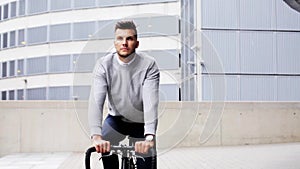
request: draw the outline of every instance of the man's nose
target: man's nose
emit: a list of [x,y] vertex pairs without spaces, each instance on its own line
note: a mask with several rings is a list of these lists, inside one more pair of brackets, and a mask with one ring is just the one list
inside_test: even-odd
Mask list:
[[128,43],[126,39],[123,39],[122,41],[122,45],[125,46],[127,46]]

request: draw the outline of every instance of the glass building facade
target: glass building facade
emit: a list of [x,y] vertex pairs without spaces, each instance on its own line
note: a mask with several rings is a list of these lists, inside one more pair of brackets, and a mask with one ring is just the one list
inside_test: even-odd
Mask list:
[[137,24],[141,45],[138,51],[146,53],[155,58],[161,71],[160,97],[161,101],[209,101],[213,100],[224,101],[300,101],[300,72],[298,50],[298,45],[300,41],[300,14],[281,1],[268,0],[264,1],[256,0],[249,1],[235,0],[222,1],[217,0],[64,0],[13,0],[0,3],[0,100],[67,100],[76,99],[85,100],[89,98],[90,83],[90,75],[96,60],[112,50],[113,35],[113,27],[115,22],[121,19],[128,18],[133,19]]
[[[86,100],[89,96],[90,85],[85,78],[75,82],[73,77],[77,74],[82,74],[86,77],[90,76],[94,65],[97,59],[105,55],[109,49],[89,50],[80,49],[75,51],[72,49],[80,47],[83,48],[90,43],[102,43],[111,44],[114,37],[113,28],[115,22],[126,17],[134,20],[138,27],[140,40],[151,41],[144,43],[150,45],[152,40],[166,38],[168,39],[163,41],[177,41],[169,39],[176,39],[179,35],[179,13],[174,10],[171,13],[166,10],[161,10],[162,7],[167,8],[179,7],[179,2],[175,0],[147,0],[143,1],[129,0],[131,1],[111,0],[107,1],[103,0],[68,0],[64,1],[56,0],[21,0],[17,1],[12,1],[8,3],[0,4],[0,25],[5,29],[0,29],[0,70],[1,100],[66,100],[77,99]],[[178,45],[153,48],[150,47],[139,50],[152,56],[157,60],[160,70],[164,72],[175,71],[179,71],[179,54]],[[165,81],[160,84],[161,92],[161,99],[166,100],[179,100],[179,88],[175,81]],[[121,16],[103,17],[100,15],[105,14],[113,8],[118,8],[117,11],[125,13],[133,7],[143,9],[149,8],[154,13],[146,15],[134,12],[128,15]],[[63,15],[67,18],[55,18],[55,15]],[[77,18],[82,14],[88,17]],[[153,7],[158,9],[153,11]],[[12,85],[8,83],[16,83]]]

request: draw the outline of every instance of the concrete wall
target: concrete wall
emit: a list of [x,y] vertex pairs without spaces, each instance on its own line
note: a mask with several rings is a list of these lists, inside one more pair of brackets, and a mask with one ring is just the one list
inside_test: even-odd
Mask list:
[[[216,102],[212,103],[208,102],[161,102],[159,108],[158,144],[159,149],[167,149],[176,146],[213,146],[255,144],[294,142],[300,142],[300,102]],[[6,154],[17,152],[46,152],[69,151],[82,151],[91,145],[87,132],[87,102],[59,101],[0,101],[0,156]]]

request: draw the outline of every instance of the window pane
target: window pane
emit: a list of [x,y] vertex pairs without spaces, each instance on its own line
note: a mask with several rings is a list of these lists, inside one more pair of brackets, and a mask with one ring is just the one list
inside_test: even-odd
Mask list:
[[2,65],[2,77],[7,77],[7,62],[3,62]]
[[70,100],[70,87],[50,87],[49,90],[49,100]]
[[70,9],[71,7],[71,0],[51,0],[50,3],[51,3],[50,10],[59,10]]
[[82,8],[91,7],[95,7],[96,5],[95,0],[74,0],[74,7],[77,8]]
[[3,39],[2,48],[7,48],[8,46],[8,33],[3,33],[2,37],[3,35]]
[[25,0],[19,0],[19,4],[18,2],[19,6],[19,16],[25,15]]
[[73,99],[78,100],[88,100],[89,98],[90,90],[90,86],[74,86],[73,89]]
[[28,31],[28,37],[27,35],[28,44],[30,44],[45,43],[47,40],[47,28],[46,26],[42,26],[42,27],[29,28]]
[[7,19],[8,17],[8,4],[7,4],[3,6],[3,19]]
[[94,35],[99,39],[109,39],[109,38],[113,39],[114,37],[114,28],[113,30],[115,23],[116,22],[109,20],[107,21],[99,21],[98,24],[97,33]]
[[70,55],[61,55],[59,56],[51,56],[49,62],[50,62],[49,65],[49,70],[51,73],[54,72],[69,72],[70,70]]
[[48,4],[47,0],[27,0],[28,4],[28,14],[32,14],[46,12],[47,10],[47,2]]
[[176,0],[127,0],[123,2],[125,3],[123,4],[139,4],[150,3],[163,2],[167,2],[178,1]]
[[75,40],[81,40],[90,38],[94,33],[95,31],[95,22],[84,22],[80,23],[74,23],[74,27],[73,36]]
[[17,100],[24,100],[24,90],[23,89],[19,89],[18,91],[17,89]]
[[9,93],[9,100],[15,100],[15,95],[14,97],[15,91],[14,90],[10,90]]
[[27,89],[27,99],[30,100],[46,100],[46,88],[36,88],[32,89]]
[[55,41],[59,41],[70,40],[71,38],[71,24],[61,24],[57,25],[51,25],[50,28],[50,40],[51,42]]
[[10,16],[11,18],[16,16],[16,0],[15,2],[11,2],[10,7]]
[[6,91],[2,91],[1,94],[1,100],[7,100],[6,94],[7,92]]
[[115,6],[122,5],[122,0],[101,0],[98,2],[98,6],[102,7],[103,6]]
[[83,54],[79,55],[74,55],[73,59],[73,63],[75,63],[74,68],[77,69],[73,71],[78,72],[90,72],[92,71],[95,64],[96,58],[96,54]]
[[16,43],[16,32],[15,31],[11,31],[10,34],[10,47],[14,47]]
[[9,64],[9,76],[15,76],[15,61],[10,61]]
[[36,58],[29,58],[27,61],[27,73],[28,75],[35,74],[46,73],[46,57],[40,57]]
[[142,53],[146,53],[148,55],[153,56],[156,61],[158,65],[159,69],[179,69],[179,52],[175,49],[173,50],[154,50],[142,52]]
[[23,60],[18,60],[17,63],[18,63],[17,74],[18,76],[23,75],[24,75],[24,60],[22,59]]
[[25,30],[23,29],[19,30],[18,31],[18,46],[24,46],[26,42],[25,41]]
[[2,6],[0,4],[0,22],[2,19]]
[[172,35],[177,35],[179,32],[179,24],[177,16],[157,16],[153,17],[148,17],[138,18],[134,19],[139,28],[139,34],[141,37],[148,36],[153,36]]
[[179,86],[175,84],[162,84],[159,86],[160,90],[159,95],[159,99],[162,101],[179,101]]

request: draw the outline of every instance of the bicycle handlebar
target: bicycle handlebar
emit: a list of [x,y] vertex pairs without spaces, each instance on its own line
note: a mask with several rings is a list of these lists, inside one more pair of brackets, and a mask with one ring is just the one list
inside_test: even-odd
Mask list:
[[86,151],[85,156],[85,168],[87,169],[91,169],[90,166],[90,159],[91,153],[96,152],[96,148],[95,147],[91,147]]
[[[90,166],[90,158],[92,153],[95,152],[96,152],[96,148],[94,146],[92,147],[91,147],[86,151],[85,156],[85,168],[87,169],[91,169]],[[120,145],[116,146],[117,145],[112,145],[111,147],[111,151],[117,151],[119,150],[123,152],[126,151],[134,151],[135,147],[133,146]]]

